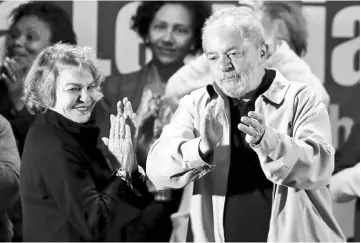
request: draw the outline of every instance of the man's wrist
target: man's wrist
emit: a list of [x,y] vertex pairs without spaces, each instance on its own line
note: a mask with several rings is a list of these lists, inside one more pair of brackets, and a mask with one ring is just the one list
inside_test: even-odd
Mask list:
[[208,162],[210,156],[213,150],[214,149],[212,149],[208,146],[204,144],[203,140],[201,139],[198,147],[198,151],[200,156],[202,160]]

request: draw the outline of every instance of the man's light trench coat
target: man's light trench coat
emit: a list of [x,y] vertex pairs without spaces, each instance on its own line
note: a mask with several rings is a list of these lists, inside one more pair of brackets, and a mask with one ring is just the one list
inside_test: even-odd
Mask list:
[[[341,230],[332,214],[331,199],[327,188],[334,166],[334,148],[332,147],[330,122],[326,106],[311,88],[303,84],[288,81],[278,71],[271,86],[265,93],[258,97],[255,103],[255,111],[264,115],[266,122],[266,128],[264,136],[259,145],[251,147],[257,154],[265,176],[274,183],[272,213],[268,238],[268,242],[283,241],[346,241]],[[208,241],[225,242],[223,218],[228,175],[230,164],[230,119],[228,99],[221,93],[215,85],[208,86],[195,91],[181,99],[179,106],[170,124],[164,128],[161,136],[152,147],[149,153],[147,163],[147,174],[157,189],[180,188],[188,185],[182,204],[186,205],[174,220],[175,230],[179,241],[185,241],[187,236],[187,230],[193,234],[192,241]],[[200,140],[200,115],[206,106],[212,99],[217,99],[216,114],[223,127],[223,136],[214,151],[212,161],[208,164],[200,158],[198,148]]]

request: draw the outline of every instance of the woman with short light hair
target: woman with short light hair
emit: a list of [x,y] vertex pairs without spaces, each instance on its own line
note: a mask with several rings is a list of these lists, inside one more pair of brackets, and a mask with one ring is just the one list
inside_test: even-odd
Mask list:
[[103,80],[103,76],[96,63],[95,53],[88,47],[80,47],[64,44],[57,44],[43,50],[35,60],[27,75],[24,84],[24,101],[29,111],[36,114],[36,119],[27,136],[22,159],[20,188],[23,210],[23,233],[25,241],[122,241],[121,228],[138,215],[141,210],[153,199],[146,188],[144,171],[138,167],[133,148],[132,134],[136,133],[134,122],[135,117],[130,102],[126,99],[118,103],[118,116],[111,115],[111,126],[109,138],[103,138],[104,143],[98,140],[99,130],[91,116],[94,106],[102,96],[100,85]]

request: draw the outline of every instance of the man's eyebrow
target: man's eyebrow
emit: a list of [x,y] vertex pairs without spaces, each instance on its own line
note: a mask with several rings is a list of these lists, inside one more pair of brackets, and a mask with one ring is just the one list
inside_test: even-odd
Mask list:
[[[223,52],[226,53],[230,51],[235,49],[239,50],[239,47],[237,46],[232,46],[228,48]],[[209,52],[205,51],[205,54],[208,55],[212,54],[216,54],[218,52],[212,52],[214,51]],[[244,52],[244,51],[243,47],[240,51]]]
[[238,47],[236,46],[232,46],[228,48],[227,48],[225,52],[225,53],[229,52],[229,51],[234,49],[238,49]]

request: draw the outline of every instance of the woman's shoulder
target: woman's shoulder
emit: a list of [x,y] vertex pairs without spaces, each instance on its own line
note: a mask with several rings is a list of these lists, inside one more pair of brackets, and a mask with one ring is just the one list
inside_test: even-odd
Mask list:
[[40,124],[35,122],[30,128],[26,138],[21,158],[21,173],[24,174],[33,173],[29,171],[37,170],[37,168],[43,168],[49,164],[53,164],[58,157],[58,151],[60,151],[61,145],[60,139],[58,137],[55,130],[50,126],[46,124]]
[[50,124],[43,122],[41,118],[37,117],[35,122],[32,125],[29,130],[28,137],[30,139],[33,141],[40,141],[47,142],[50,140],[54,140],[54,142],[58,140],[59,139],[58,135],[59,131],[55,127]]
[[27,135],[25,143],[24,152],[25,154],[25,150],[31,151],[47,154],[51,154],[51,153],[63,148],[66,144],[70,142],[70,136],[61,130],[55,127],[50,124],[43,122],[37,117],[36,121],[32,124]]
[[132,82],[135,80],[137,80],[142,77],[148,75],[149,71],[150,71],[151,63],[150,63],[143,66],[137,70],[119,75],[120,79],[124,82]]
[[130,86],[136,86],[137,82],[139,85],[139,82],[145,74],[146,73],[148,68],[144,67],[139,70],[133,72],[114,75],[107,77],[103,83],[102,84],[103,91],[107,93],[116,93],[122,90],[122,87],[126,88]]
[[105,100],[114,107],[118,101],[124,97],[128,97],[128,98],[132,103],[137,103],[140,96],[143,91],[147,78],[148,68],[144,67],[137,71],[125,74],[121,74],[109,77],[102,83],[102,89],[104,96],[104,100]]
[[24,149],[22,155],[22,165],[28,168],[35,164],[37,168],[41,167],[45,170],[52,168],[65,168],[64,166],[66,161],[74,160],[78,160],[81,152],[78,145],[74,140],[71,134],[67,133],[48,124],[43,124],[35,123],[30,129],[25,142]]

